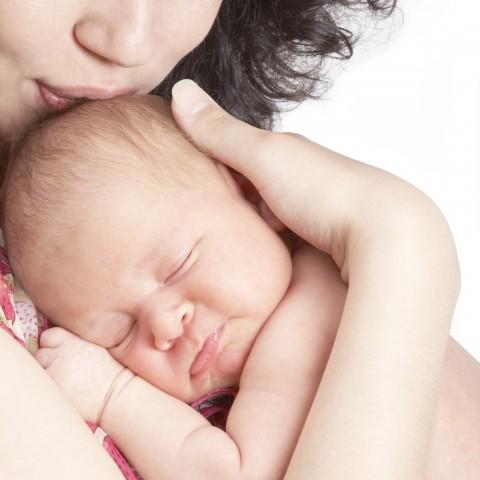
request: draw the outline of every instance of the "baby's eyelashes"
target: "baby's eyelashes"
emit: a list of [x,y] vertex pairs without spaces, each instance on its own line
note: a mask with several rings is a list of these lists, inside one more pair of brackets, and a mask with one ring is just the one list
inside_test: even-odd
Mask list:
[[188,254],[184,256],[182,260],[178,263],[173,272],[168,275],[164,282],[166,284],[171,284],[175,283],[183,278],[193,267],[197,261],[199,256],[199,250],[198,246],[201,239],[192,247]]

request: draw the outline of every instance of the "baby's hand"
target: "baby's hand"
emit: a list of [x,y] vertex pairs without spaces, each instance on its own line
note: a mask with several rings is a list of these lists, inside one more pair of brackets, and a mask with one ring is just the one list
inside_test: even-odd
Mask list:
[[106,349],[86,341],[59,327],[55,327],[44,332],[41,337],[40,344],[41,348],[36,352],[35,357],[73,404],[84,420],[90,421],[99,424],[102,413],[117,378],[126,368],[115,360]]

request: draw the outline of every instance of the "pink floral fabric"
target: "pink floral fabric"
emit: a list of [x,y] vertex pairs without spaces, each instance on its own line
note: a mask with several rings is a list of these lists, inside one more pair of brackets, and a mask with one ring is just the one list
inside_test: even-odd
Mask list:
[[0,233],[0,328],[4,329],[32,354],[38,349],[38,340],[41,334],[48,326],[47,319],[37,311],[35,307],[20,285],[15,285],[13,275],[10,267],[1,232]]

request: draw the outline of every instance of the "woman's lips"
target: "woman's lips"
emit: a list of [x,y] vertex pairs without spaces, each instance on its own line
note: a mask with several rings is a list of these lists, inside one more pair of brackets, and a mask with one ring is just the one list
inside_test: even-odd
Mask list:
[[55,111],[61,111],[68,107],[86,100],[105,99],[120,95],[127,95],[135,92],[135,89],[128,87],[110,87],[106,88],[100,87],[84,87],[60,88],[54,87],[37,80],[37,83],[41,98],[48,107]]
[[210,370],[212,367],[216,358],[218,345],[220,341],[223,330],[223,325],[216,328],[206,339],[200,351],[197,355],[190,369],[190,376],[200,376]]
[[81,101],[81,97],[69,97],[58,93],[52,89],[39,82],[37,82],[40,94],[43,101],[51,110],[55,111],[59,111],[63,110],[72,105]]

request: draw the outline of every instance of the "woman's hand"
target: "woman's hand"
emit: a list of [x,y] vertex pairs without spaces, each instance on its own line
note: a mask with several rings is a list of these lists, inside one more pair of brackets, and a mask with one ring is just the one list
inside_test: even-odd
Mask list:
[[71,401],[84,420],[90,421],[99,424],[102,413],[117,378],[126,369],[112,357],[106,349],[86,341],[60,327],[55,327],[43,332],[40,341],[40,348],[34,356],[37,360]]
[[[222,110],[193,82],[185,80],[175,86],[173,92],[172,111],[179,125],[200,149],[243,175],[252,182],[266,203],[278,218],[288,227],[303,238],[321,249],[330,253],[330,241],[326,236],[327,226],[331,226],[328,219],[333,216],[329,210],[330,197],[341,198],[342,195],[350,197],[352,192],[347,181],[352,175],[340,175],[337,168],[341,163],[341,156],[330,151],[325,159],[327,150],[298,135],[268,132],[255,128],[235,119]],[[336,169],[330,173],[325,167],[326,161],[335,162]],[[335,205],[335,215],[338,220],[339,205]],[[335,178],[335,186],[331,183],[333,174]],[[325,218],[320,223],[318,218]]]
[[[450,232],[442,215],[430,199],[416,188],[392,174],[333,152],[299,135],[264,131],[250,126],[232,117],[223,110],[202,90],[189,79],[178,83],[173,90],[172,112],[178,124],[201,150],[242,174],[253,183],[268,206],[279,219],[294,232],[321,250],[331,254],[341,269],[344,280],[349,281],[349,261],[352,250],[362,240],[364,247],[375,247],[375,240],[386,232],[393,238],[399,235],[421,233],[429,230],[446,242],[448,254],[454,252]],[[456,269],[456,257],[453,253],[446,260],[449,269]]]

